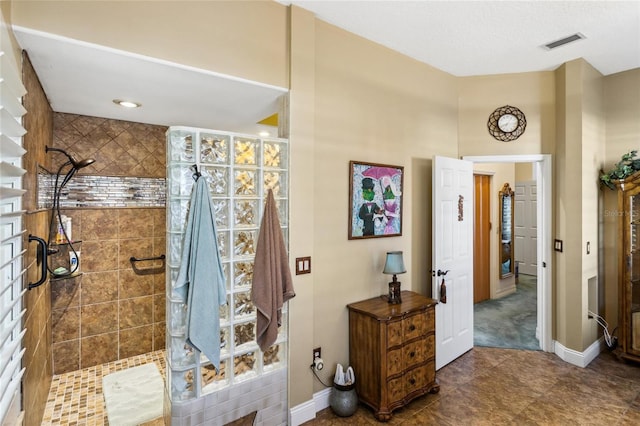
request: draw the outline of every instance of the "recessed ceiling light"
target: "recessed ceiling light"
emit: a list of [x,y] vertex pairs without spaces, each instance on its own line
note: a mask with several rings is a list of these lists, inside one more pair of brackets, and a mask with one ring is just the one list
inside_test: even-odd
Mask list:
[[124,100],[114,99],[113,101],[114,103],[123,107],[130,108],[137,108],[141,106],[141,104],[139,103]]

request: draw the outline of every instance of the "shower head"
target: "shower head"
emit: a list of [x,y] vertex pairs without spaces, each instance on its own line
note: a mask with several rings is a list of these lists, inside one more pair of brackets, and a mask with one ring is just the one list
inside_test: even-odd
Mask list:
[[76,169],[80,169],[88,166],[95,162],[95,160],[90,158],[91,159],[85,159],[74,163],[72,162],[74,168]]
[[86,167],[95,162],[95,159],[85,159],[78,161],[71,155],[62,149],[45,146],[45,152],[53,151],[55,152],[59,152],[65,155],[68,159],[68,163],[72,165],[73,169],[77,170]]

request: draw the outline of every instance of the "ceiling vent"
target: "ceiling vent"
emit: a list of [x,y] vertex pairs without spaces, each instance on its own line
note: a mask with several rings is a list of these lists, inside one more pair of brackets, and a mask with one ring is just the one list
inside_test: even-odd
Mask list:
[[575,34],[565,37],[559,40],[548,43],[543,46],[546,50],[551,50],[567,44],[573,42],[587,38],[583,34],[579,33],[575,33]]

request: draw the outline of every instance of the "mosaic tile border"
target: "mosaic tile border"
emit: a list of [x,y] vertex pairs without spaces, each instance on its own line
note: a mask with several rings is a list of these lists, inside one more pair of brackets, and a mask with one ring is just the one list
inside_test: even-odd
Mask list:
[[[77,175],[63,188],[60,198],[60,208],[72,208],[85,207],[89,208],[102,207],[112,208],[119,207],[129,208],[134,207],[166,207],[166,179],[162,178],[129,177],[111,176],[91,176]],[[55,179],[55,175],[38,172],[38,208],[51,208]]]

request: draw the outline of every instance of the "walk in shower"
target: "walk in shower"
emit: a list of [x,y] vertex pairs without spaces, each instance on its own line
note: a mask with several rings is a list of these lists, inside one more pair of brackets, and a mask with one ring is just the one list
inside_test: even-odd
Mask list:
[[[110,166],[99,147],[109,149],[109,143],[100,144],[91,137],[109,128],[115,140],[125,134],[132,153],[142,149],[167,156],[161,171],[149,169],[145,174],[166,174],[166,179],[152,177],[77,175],[66,186],[60,201],[62,212],[73,220],[73,240],[79,239],[81,276],[52,281],[53,361],[56,377],[84,383],[87,370],[96,389],[101,389],[99,375],[147,362],[155,362],[164,373],[167,393],[165,408],[172,424],[179,425],[198,421],[221,425],[256,412],[256,424],[287,424],[287,306],[276,343],[263,353],[255,343],[256,313],[250,296],[255,246],[267,190],[273,189],[284,237],[288,241],[289,146],[287,139],[271,138],[264,139],[249,135],[185,127],[170,128],[56,113],[57,140],[63,146],[60,137],[70,134],[69,126],[87,129],[83,140],[75,141],[74,148],[97,158],[93,166],[115,171],[116,160]],[[221,308],[221,369],[217,373],[206,358],[185,343],[185,304],[172,291],[179,268],[183,236],[193,179],[194,164],[207,181],[215,208],[220,252],[227,281],[227,305]],[[39,180],[42,200],[50,199],[53,179],[44,172]],[[98,421],[105,415],[101,401],[94,401],[84,410]],[[130,258],[158,257],[164,253],[166,258],[133,265]],[[84,144],[95,147],[93,152],[84,151]],[[58,418],[54,409],[46,415]],[[148,159],[146,167],[158,163]]]

